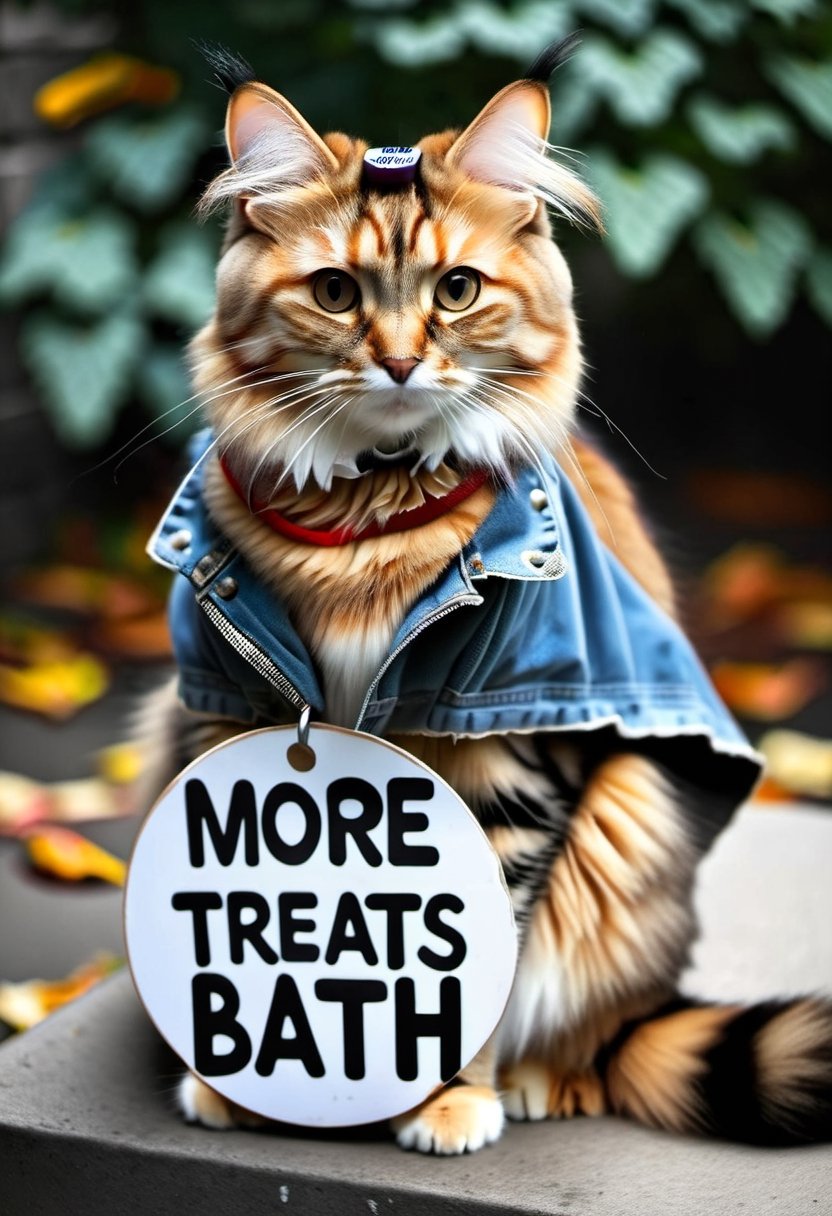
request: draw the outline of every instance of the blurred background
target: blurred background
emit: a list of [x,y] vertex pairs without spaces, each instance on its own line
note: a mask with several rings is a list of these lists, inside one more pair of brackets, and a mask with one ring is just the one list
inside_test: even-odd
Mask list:
[[193,219],[196,198],[225,159],[221,136],[225,102],[194,42],[220,42],[241,53],[321,131],[339,127],[377,144],[408,144],[430,130],[466,124],[495,91],[519,75],[546,43],[581,28],[582,49],[553,81],[553,143],[568,150],[602,195],[608,227],[604,240],[557,228],[572,267],[589,366],[580,421],[635,483],[680,582],[684,618],[721,692],[770,761],[759,803],[832,798],[832,575],[828,542],[832,268],[829,145],[832,140],[832,10],[819,0],[373,0],[177,0],[55,0],[49,5],[0,0],[0,548],[4,571],[0,638],[0,1020],[21,1029],[119,963],[118,887],[135,825],[126,791],[138,760],[121,741],[136,698],[168,669],[164,577],[144,555],[144,542],[183,469],[180,451],[198,419],[182,365],[183,344],[211,312],[219,225]]

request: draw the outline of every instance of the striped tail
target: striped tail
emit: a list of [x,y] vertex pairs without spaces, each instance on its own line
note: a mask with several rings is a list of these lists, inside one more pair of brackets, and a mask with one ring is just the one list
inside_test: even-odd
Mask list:
[[819,998],[767,1002],[753,1006],[709,1005],[681,998],[643,1020],[626,1024],[604,1052],[607,1093],[612,1109],[652,1126],[680,1132],[695,1132],[761,1145],[791,1145],[832,1139],[832,1002]]

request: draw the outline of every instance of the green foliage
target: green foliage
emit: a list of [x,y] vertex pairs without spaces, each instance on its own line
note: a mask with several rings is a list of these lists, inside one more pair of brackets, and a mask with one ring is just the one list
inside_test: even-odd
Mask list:
[[719,43],[727,43],[735,38],[744,24],[747,17],[747,6],[738,0],[692,0],[667,0],[667,6],[684,13],[694,31],[707,40]]
[[792,151],[797,143],[794,125],[775,107],[761,103],[733,109],[706,95],[692,98],[686,111],[691,125],[705,147],[715,156],[723,161],[738,164],[751,164],[769,150]]
[[832,326],[832,250],[825,249],[816,251],[809,266],[807,273],[807,292],[811,301],[818,312],[828,325]]
[[656,0],[576,0],[575,8],[582,16],[607,26],[623,38],[633,38],[644,34],[653,22],[656,5]]
[[84,324],[65,322],[50,314],[38,312],[24,319],[21,335],[21,350],[28,369],[52,415],[57,433],[71,446],[89,446],[99,442],[110,432],[113,410],[127,398],[133,372],[142,347],[141,323],[134,315],[119,313]]
[[62,307],[95,314],[107,311],[134,286],[137,272],[134,250],[135,232],[125,217],[108,208],[100,207],[79,216],[56,207],[42,205],[22,214],[8,234],[3,264],[0,270],[0,297],[6,303],[18,303],[47,292]]
[[487,54],[508,55],[531,61],[547,43],[567,35],[573,27],[574,19],[568,6],[554,4],[549,0],[524,0],[510,12],[490,0],[464,0],[449,7],[451,11],[436,15],[423,22],[406,19],[389,20],[380,25],[377,21],[363,23],[360,27],[361,36],[374,43],[384,58],[403,67],[422,67],[459,58],[471,47]]
[[817,63],[809,60],[785,56],[777,56],[770,59],[767,65],[767,75],[797,108],[808,123],[827,139],[832,138],[832,59]]
[[209,318],[213,305],[215,268],[218,250],[211,233],[193,224],[179,221],[166,226],[160,233],[157,254],[147,269],[143,284],[143,297],[149,309],[159,316],[175,324],[194,329],[202,325]]
[[605,202],[608,210],[608,239],[610,251],[621,271],[635,277],[649,277],[662,264],[680,233],[702,210],[708,199],[707,179],[700,172],[684,161],[666,154],[647,157],[637,170],[624,167],[609,153],[602,149],[595,149],[589,156],[592,182]]
[[666,120],[672,111],[677,96],[682,87],[701,73],[704,58],[688,38],[672,30],[660,29],[650,34],[635,52],[623,52],[606,39],[597,36],[587,37],[582,53],[581,68],[596,95],[606,100],[616,116],[623,124],[635,126],[653,126]]
[[467,122],[498,88],[519,76],[546,43],[581,28],[584,47],[552,79],[553,143],[590,148],[586,170],[605,204],[607,275],[645,281],[660,301],[687,250],[684,322],[695,324],[699,309],[726,307],[754,339],[762,340],[783,324],[800,292],[832,328],[832,226],[819,158],[832,140],[832,18],[821,0],[347,0],[217,0],[214,5],[138,0],[129,26],[117,0],[56,0],[67,12],[110,10],[120,18],[124,51],[182,72],[184,100],[159,110],[133,105],[88,122],[63,165],[47,174],[33,202],[9,230],[0,255],[0,303],[22,308],[23,354],[63,437],[75,444],[93,444],[105,439],[122,404],[135,400],[154,414],[177,442],[193,407],[180,353],[187,336],[210,315],[218,233],[198,226],[191,213],[203,185],[224,161],[217,147],[225,103],[189,40],[195,36],[222,42],[251,58],[261,76],[281,90],[322,130],[336,125],[377,143],[415,139],[419,132]]
[[159,419],[166,429],[176,434],[178,442],[197,427],[199,407],[196,398],[192,395],[186,372],[181,347],[171,344],[157,344],[141,362],[138,368],[137,388],[140,399],[152,416]]
[[791,305],[798,273],[805,264],[811,249],[811,236],[808,227],[797,213],[782,204],[771,201],[760,201],[754,205],[749,223],[743,224],[720,213],[710,216],[699,225],[694,234],[695,245],[704,263],[709,266],[738,318],[753,336],[766,337],[783,321]]
[[189,108],[178,107],[148,119],[138,119],[133,115],[118,114],[102,120],[89,131],[87,150],[93,168],[120,201],[141,211],[154,213],[177,199],[190,180],[195,161],[205,145],[208,129],[201,115]]

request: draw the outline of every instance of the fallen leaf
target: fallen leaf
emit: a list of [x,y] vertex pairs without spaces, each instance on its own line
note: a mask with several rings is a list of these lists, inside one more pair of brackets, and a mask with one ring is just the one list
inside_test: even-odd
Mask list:
[[48,788],[33,780],[17,774],[0,772],[0,834],[7,833],[16,834],[31,825],[48,818],[52,807],[52,801]]
[[800,476],[777,473],[763,473],[738,470],[698,470],[691,474],[688,483],[690,497],[695,507],[710,517],[752,528],[790,526],[818,527],[832,520],[832,495],[827,487]]
[[777,613],[776,625],[784,642],[790,646],[803,649],[832,650],[832,603],[804,601],[781,606]]
[[711,676],[715,686],[730,708],[744,717],[772,721],[790,717],[806,705],[826,684],[825,670],[812,660],[797,658],[778,664],[719,662],[711,667]]
[[65,661],[34,664],[21,668],[4,665],[0,666],[0,700],[13,707],[28,710],[49,718],[63,720],[70,717],[85,706],[99,699],[106,692],[109,685],[109,674],[103,663],[91,655],[80,653]]
[[161,609],[155,613],[129,619],[104,621],[87,635],[87,642],[96,649],[123,659],[153,661],[170,658],[172,650],[166,610]]
[[27,603],[41,607],[64,610],[82,615],[93,615],[109,620],[126,618],[149,612],[157,607],[157,598],[136,580],[122,575],[115,575],[81,566],[62,564],[25,572],[15,579],[12,586],[14,595]]
[[[130,814],[134,810],[128,786],[134,777],[119,778],[107,771],[103,776],[49,784],[40,783],[18,774],[0,772],[0,834],[19,836],[35,825],[47,822],[77,822],[112,818]],[[122,770],[127,771],[127,758],[122,761]]]
[[767,773],[759,782],[753,793],[751,801],[755,803],[781,803],[795,801],[795,792],[777,781]]
[[75,882],[90,878],[97,878],[117,886],[123,886],[126,874],[126,863],[78,833],[65,828],[48,825],[30,832],[25,839],[26,852],[33,866],[41,872],[63,880]]
[[16,983],[0,983],[0,1019],[18,1031],[27,1029],[41,1021],[50,1013],[80,996],[123,964],[123,960],[109,953],[101,953],[62,979],[49,981],[37,979]]
[[758,747],[765,757],[767,775],[774,781],[797,794],[811,797],[832,798],[832,741],[809,736],[800,732],[785,730],[774,730],[766,733],[759,742]]

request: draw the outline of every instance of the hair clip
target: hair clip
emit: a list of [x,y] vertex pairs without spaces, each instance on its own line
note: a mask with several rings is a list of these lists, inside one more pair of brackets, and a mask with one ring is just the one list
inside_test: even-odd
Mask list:
[[364,177],[373,184],[385,186],[396,186],[408,184],[414,181],[422,150],[412,147],[379,147],[369,149],[364,156]]

